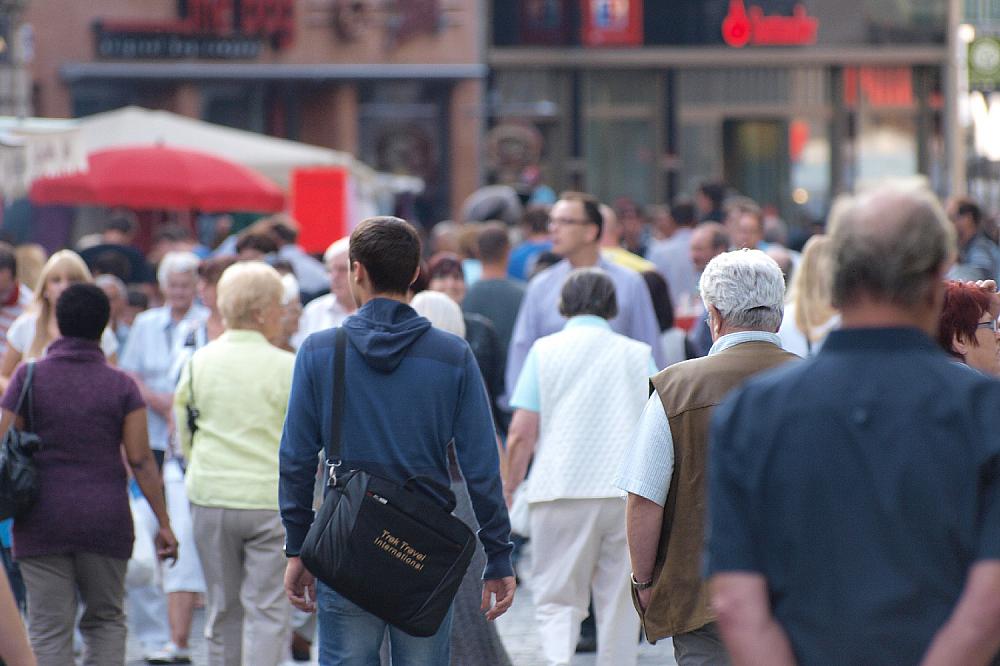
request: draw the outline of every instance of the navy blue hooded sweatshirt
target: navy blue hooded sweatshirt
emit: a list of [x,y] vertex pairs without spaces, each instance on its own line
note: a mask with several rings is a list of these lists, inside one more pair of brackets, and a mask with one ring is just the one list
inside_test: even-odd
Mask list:
[[[470,494],[487,560],[484,578],[491,579],[514,575],[510,560],[509,521],[502,494],[495,434],[487,394],[474,356],[464,339],[433,327],[405,303],[377,297],[343,322],[348,338],[345,361],[346,389],[341,449],[344,470],[359,469],[400,482],[417,475],[428,476],[446,486],[450,485],[447,445],[454,439],[458,460]],[[331,441],[335,328],[310,335],[298,351],[280,450],[279,504],[286,533],[286,553],[297,556],[313,518],[313,494],[317,455]]]

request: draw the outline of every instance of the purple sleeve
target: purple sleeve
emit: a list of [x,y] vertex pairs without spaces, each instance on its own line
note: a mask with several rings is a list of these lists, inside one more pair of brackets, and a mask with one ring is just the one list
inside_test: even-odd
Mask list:
[[17,369],[11,379],[0,403],[0,407],[4,410],[11,412],[15,412],[22,388],[27,367],[25,364],[21,364]]
[[123,373],[124,382],[123,387],[123,411],[124,415],[128,415],[137,409],[145,407],[146,404],[142,397],[138,387],[134,380]]

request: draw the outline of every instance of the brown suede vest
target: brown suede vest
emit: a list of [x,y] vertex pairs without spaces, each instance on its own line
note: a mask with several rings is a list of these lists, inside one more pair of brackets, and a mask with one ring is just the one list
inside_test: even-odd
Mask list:
[[674,466],[666,501],[654,572],[654,586],[648,607],[643,616],[643,624],[647,639],[651,642],[697,629],[714,620],[709,604],[708,588],[701,575],[707,492],[708,437],[712,411],[728,393],[754,374],[798,358],[771,343],[759,341],[738,344],[714,355],[670,366],[653,377],[651,382],[659,397],[667,415],[674,446]]

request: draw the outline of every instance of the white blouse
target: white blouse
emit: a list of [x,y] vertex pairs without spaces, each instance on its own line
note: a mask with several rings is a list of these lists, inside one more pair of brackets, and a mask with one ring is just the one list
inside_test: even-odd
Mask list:
[[[21,314],[11,325],[7,333],[7,342],[9,346],[24,355],[30,347],[35,335],[38,314],[34,312]],[[118,351],[119,346],[116,336],[106,327],[101,337],[101,349],[108,358]]]

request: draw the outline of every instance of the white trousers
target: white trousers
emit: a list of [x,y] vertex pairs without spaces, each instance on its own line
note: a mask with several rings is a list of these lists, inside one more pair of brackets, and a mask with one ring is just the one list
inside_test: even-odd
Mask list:
[[581,621],[586,617],[591,593],[593,597],[597,629],[597,666],[635,666],[638,657],[639,619],[631,601],[629,575],[630,570],[625,527],[625,502],[621,498],[569,499],[530,504],[532,575],[530,584],[536,607],[536,616],[542,636],[543,653],[550,666],[570,665],[579,638]]

